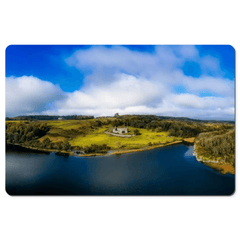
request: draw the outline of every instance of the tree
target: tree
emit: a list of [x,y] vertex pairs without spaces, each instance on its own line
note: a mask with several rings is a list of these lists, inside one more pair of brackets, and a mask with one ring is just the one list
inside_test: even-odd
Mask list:
[[29,132],[24,136],[26,136],[26,140],[30,140],[34,137],[34,133],[33,132]]
[[119,121],[117,120],[113,120],[111,123],[112,127],[116,127],[114,126],[118,127],[119,125]]
[[158,127],[157,129],[156,127],[156,132],[162,132],[163,131],[162,127]]
[[66,141],[62,144],[63,150],[67,151],[71,149],[71,146],[68,141]]
[[14,141],[16,144],[19,140],[19,135],[20,134],[16,133],[14,135]]
[[97,127],[101,127],[102,126],[102,122],[100,120],[96,120],[95,124]]
[[137,129],[134,130],[134,135],[141,135],[140,131]]
[[22,135],[19,141],[22,143],[24,143],[26,140],[26,136],[24,135]]
[[169,136],[175,136],[175,131],[172,127],[169,131]]
[[49,138],[47,138],[43,140],[42,145],[43,148],[50,148],[50,146],[51,142]]

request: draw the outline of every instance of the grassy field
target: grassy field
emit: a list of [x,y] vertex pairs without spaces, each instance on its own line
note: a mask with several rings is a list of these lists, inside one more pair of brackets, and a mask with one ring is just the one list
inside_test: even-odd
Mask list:
[[[167,132],[163,132],[159,133],[149,131],[145,129],[140,129],[140,131],[141,135],[130,137],[132,138],[123,138],[115,136],[108,135],[104,133],[105,129],[106,128],[99,128],[99,129],[93,132],[93,133],[86,136],[85,137],[79,136],[70,141],[70,144],[74,146],[79,145],[83,146],[87,146],[93,144],[106,144],[112,148],[110,149],[116,149],[120,148],[127,149],[134,149],[141,148],[147,146],[149,142],[159,144],[157,143],[162,143],[171,142],[175,140],[178,140],[178,138],[171,137],[167,137],[168,133]],[[134,128],[129,128],[131,134],[131,132],[133,133]]]
[[[94,122],[95,118],[90,120],[74,120],[52,121],[47,121],[48,125],[50,126],[50,130],[47,135],[46,135],[39,140],[42,141],[47,137],[53,142],[55,142],[67,140],[73,146],[83,146],[81,147],[89,146],[92,144],[98,144],[96,145],[107,144],[112,150],[123,149],[137,149],[142,148],[148,146],[149,142],[153,144],[158,144],[177,141],[182,139],[181,138],[173,137],[168,137],[168,132],[157,132],[145,129],[139,129],[141,135],[134,136],[130,138],[123,138],[106,134],[105,135],[105,131],[113,127],[110,125],[105,125],[101,127],[92,127],[90,122]],[[129,126],[129,134],[134,134],[135,128]]]

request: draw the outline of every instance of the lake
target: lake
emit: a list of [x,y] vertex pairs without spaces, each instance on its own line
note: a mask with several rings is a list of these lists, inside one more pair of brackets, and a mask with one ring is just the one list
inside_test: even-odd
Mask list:
[[197,161],[193,153],[193,146],[188,146],[181,144],[141,152],[118,155],[95,157],[67,157],[56,155],[53,153],[49,154],[21,151],[14,147],[7,147],[6,156],[6,190],[8,194],[13,195],[230,195],[234,193],[235,187],[235,176],[230,174],[223,175],[217,171],[212,169]]

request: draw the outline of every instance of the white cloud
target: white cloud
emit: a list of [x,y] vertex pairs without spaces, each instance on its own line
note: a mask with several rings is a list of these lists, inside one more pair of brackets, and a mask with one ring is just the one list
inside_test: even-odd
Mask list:
[[115,77],[118,78],[111,83],[103,86],[93,85],[88,88],[85,88],[84,92],[80,90],[73,93],[69,93],[67,99],[56,102],[55,106],[57,110],[53,111],[46,111],[45,114],[57,114],[61,115],[78,114],[82,114],[100,116],[111,116],[117,112],[121,114],[152,114],[168,116],[188,117],[206,119],[213,118],[219,118],[232,119],[234,111],[232,111],[234,104],[234,97],[200,97],[194,94],[176,94],[172,93],[159,82],[154,82],[124,74],[122,74]]
[[178,46],[178,51],[181,56],[186,59],[192,59],[190,60],[197,59],[199,57],[199,53],[196,47],[194,46],[188,45],[184,45],[182,46]]
[[206,56],[205,56],[200,59],[199,60],[201,68],[204,74],[214,74],[214,76],[220,76],[224,75],[223,71],[221,70],[220,63],[219,59],[216,58],[208,55]]
[[190,92],[199,93],[207,91],[208,92],[214,94],[216,94],[227,97],[234,97],[234,82],[230,80],[221,78],[207,77],[202,77],[198,78],[186,77],[183,83],[187,88]]
[[61,101],[57,102],[56,105],[58,108],[71,109],[121,109],[131,106],[136,106],[154,104],[155,102],[159,103],[165,94],[165,88],[161,83],[157,82],[152,82],[147,80],[124,74],[121,74],[114,77],[117,79],[111,82],[111,83],[100,86],[96,85],[89,85],[89,87],[84,89],[84,91],[80,90],[68,94],[68,99]]
[[[66,59],[68,65],[79,69],[85,75],[84,84],[80,89],[70,93],[63,93],[59,87],[49,82],[45,82],[33,77],[13,78],[7,79],[8,90],[7,95],[7,113],[16,115],[20,112],[24,114],[28,112],[40,112],[44,114],[67,115],[75,114],[92,115],[98,116],[101,115],[107,116],[112,115],[117,112],[121,114],[152,114],[170,116],[176,116],[198,118],[204,118],[233,119],[234,115],[234,82],[220,76],[222,74],[218,60],[210,56],[200,57],[197,48],[193,46],[156,46],[155,51],[153,53],[133,51],[121,46],[106,47],[100,46],[93,46],[92,48],[76,51],[73,55]],[[186,61],[193,61],[198,63],[201,67],[203,75],[197,78],[184,75],[182,67]],[[188,94],[176,92],[174,88],[176,85],[185,88]],[[206,93],[212,97],[200,97]],[[47,107],[50,102],[53,108]],[[217,77],[213,77],[213,75],[218,72]]]
[[[88,73],[85,79],[85,85],[94,84],[103,85],[116,81],[115,74],[123,72],[133,76],[140,77],[153,81],[157,81],[163,84],[167,87],[173,86],[177,84],[187,88],[189,91],[193,91],[197,93],[208,91],[214,94],[229,95],[234,93],[234,82],[227,79],[221,79],[222,73],[218,59],[210,56],[206,56],[200,57],[196,47],[187,45],[185,46],[156,46],[154,53],[148,53],[133,51],[121,46],[114,46],[110,48],[99,46],[95,46],[91,48],[77,51],[70,57],[65,60],[71,66],[75,66],[80,70]],[[184,75],[181,68],[187,60],[191,60],[197,62],[201,67],[203,75],[198,78],[189,77]],[[208,76],[208,73],[217,74],[218,77]]]
[[125,47],[121,46],[106,47],[102,46],[94,46],[88,49],[79,50],[65,60],[68,65],[76,67],[80,70],[86,72],[92,71],[92,73],[97,72],[98,74],[103,72],[107,75],[115,74],[113,73],[118,72],[124,72],[133,75],[139,75],[143,77],[149,77],[154,76],[158,73],[168,72],[174,69],[178,68],[183,65],[184,61],[191,59],[196,59],[199,57],[197,48],[193,46],[156,46],[154,52],[150,53],[146,52],[132,51]]
[[206,110],[210,109],[214,110],[215,109],[224,109],[234,105],[234,98],[211,97],[200,97],[193,94],[182,94],[174,95],[172,94],[168,99],[168,101],[177,106],[180,106],[185,108],[200,109]]
[[55,85],[50,82],[41,80],[35,77],[31,76],[23,76],[18,78],[12,77],[6,78],[6,116],[15,116],[23,114],[25,115],[34,112],[39,112],[43,111],[50,106],[46,106],[53,101],[63,98],[64,93],[61,90],[59,86]]
[[66,59],[67,64],[70,66],[74,66],[81,70],[86,72],[91,71],[96,73],[96,71],[99,76],[99,72],[105,75],[111,75],[117,72],[124,72],[129,74],[138,75],[143,75],[149,74],[149,72],[155,69],[159,66],[157,60],[158,60],[156,54],[144,53],[145,52],[132,51],[124,47],[120,46],[114,46],[110,48],[105,47],[101,46],[94,46],[88,49],[76,51],[73,55]]

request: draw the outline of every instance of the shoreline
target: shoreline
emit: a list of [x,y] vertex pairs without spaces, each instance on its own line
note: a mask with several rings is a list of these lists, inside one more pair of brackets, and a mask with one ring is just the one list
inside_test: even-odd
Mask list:
[[5,147],[9,146],[18,147],[25,149],[29,150],[27,151],[32,151],[34,152],[50,154],[50,153],[61,154],[66,156],[67,155],[74,156],[74,153],[73,152],[69,152],[64,150],[51,149],[37,148],[26,146],[18,144],[10,143],[6,143]]
[[63,155],[67,156],[68,155],[76,157],[86,157],[105,156],[119,155],[123,154],[136,152],[140,152],[154,149],[169,146],[179,144],[192,144],[192,142],[190,140],[189,142],[185,140],[181,140],[168,143],[164,144],[155,145],[151,146],[146,146],[142,148],[136,149],[115,150],[110,150],[109,152],[103,153],[93,153],[85,154],[87,153],[80,154],[76,154],[72,151],[68,151],[62,150],[52,149],[36,148],[22,145],[18,144],[10,143],[6,143],[6,148],[7,146],[7,145],[12,146],[14,146],[22,148],[35,152],[44,153],[48,154],[52,153],[52,152],[56,154]]
[[208,160],[202,156],[200,156],[197,154],[196,147],[196,142],[194,145],[194,149],[193,154],[196,158],[198,162],[200,162],[207,166],[212,168],[216,170],[225,175],[225,174],[229,173],[230,174],[235,175],[235,168],[230,164],[228,164],[222,161],[213,159],[209,160]]
[[179,144],[194,145],[193,156],[195,156],[197,161],[202,163],[205,165],[218,171],[220,171],[221,174],[225,174],[230,173],[230,174],[235,175],[235,168],[231,165],[217,160],[211,159],[213,160],[206,160],[203,156],[199,156],[196,151],[196,143],[194,143],[194,139],[192,138],[190,139],[184,139],[164,144],[155,145],[151,146],[147,146],[142,148],[137,149],[115,150],[111,150],[105,153],[101,153],[77,154],[71,151],[71,152],[63,150],[51,149],[46,149],[30,147],[18,144],[8,143],[6,143],[6,148],[9,144],[9,146],[13,146],[22,148],[31,151],[39,153],[43,153],[47,154],[54,153],[57,155],[65,156],[66,157],[70,156],[79,157],[92,157],[107,156],[120,155],[129,153],[133,153],[146,151],[164,147],[175,145]]
[[141,152],[149,150],[152,150],[158,148],[167,147],[167,146],[179,144],[184,143],[183,141],[176,141],[174,142],[170,142],[172,143],[151,146],[147,146],[143,148],[135,149],[117,150],[112,150],[109,152],[104,154],[100,153],[84,154],[75,155],[75,156],[80,157],[88,157],[101,156],[105,156],[120,155],[124,154],[137,152]]

